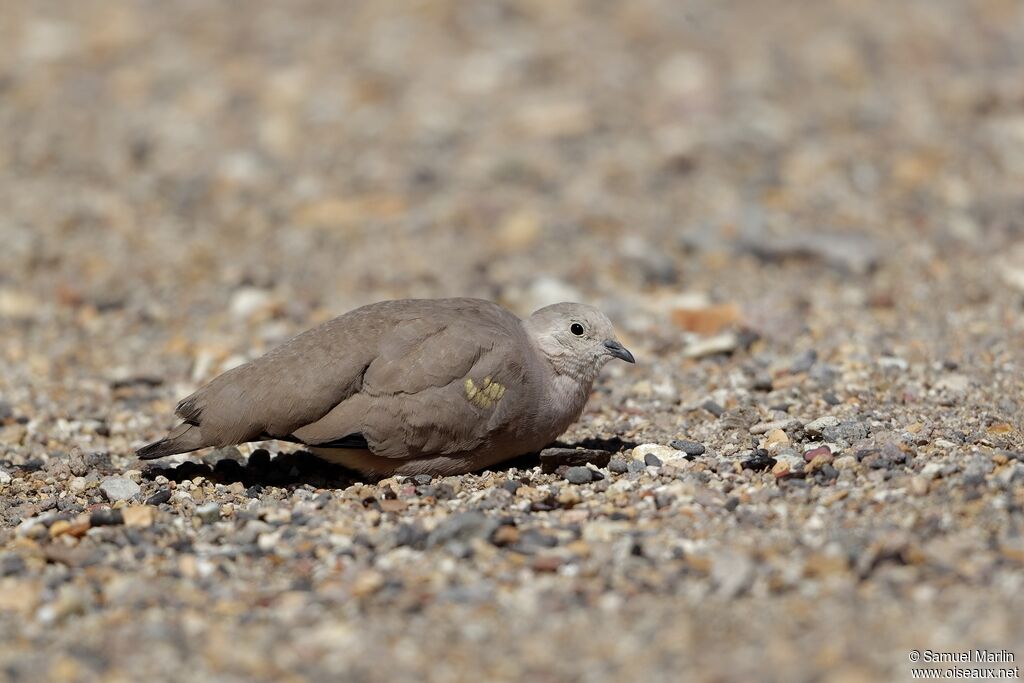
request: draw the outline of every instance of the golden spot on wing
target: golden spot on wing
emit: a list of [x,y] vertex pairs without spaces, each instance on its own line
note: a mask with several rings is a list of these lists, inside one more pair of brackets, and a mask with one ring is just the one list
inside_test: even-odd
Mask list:
[[491,377],[487,375],[482,382],[483,387],[477,387],[472,378],[466,378],[464,385],[465,392],[468,400],[475,405],[481,408],[489,408],[502,398],[506,390],[505,386],[493,381]]

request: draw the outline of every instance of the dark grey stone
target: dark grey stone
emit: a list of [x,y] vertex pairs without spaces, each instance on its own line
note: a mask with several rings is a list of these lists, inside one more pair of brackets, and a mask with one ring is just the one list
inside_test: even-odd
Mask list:
[[90,514],[89,522],[91,527],[110,526],[114,526],[124,524],[123,516],[120,510],[116,510],[108,508],[98,508],[93,510]]
[[724,415],[726,411],[724,407],[713,401],[709,400],[702,404],[702,407],[716,417],[720,418]]
[[627,472],[635,473],[644,472],[646,465],[639,461],[634,459],[630,459],[627,463]]
[[869,427],[865,422],[855,421],[849,421],[847,422],[841,422],[837,425],[833,427],[827,427],[821,431],[824,440],[831,442],[851,444],[868,436],[869,432]]
[[610,459],[608,466],[609,471],[618,474],[622,474],[628,471],[628,464],[625,458],[620,456],[616,456]]
[[670,444],[671,447],[675,449],[683,452],[688,456],[694,457],[702,455],[707,451],[704,445],[698,442],[689,440],[673,440]]
[[576,484],[583,484],[591,482],[593,479],[593,471],[589,468],[585,466],[573,466],[568,468],[565,473],[565,479],[571,483]]

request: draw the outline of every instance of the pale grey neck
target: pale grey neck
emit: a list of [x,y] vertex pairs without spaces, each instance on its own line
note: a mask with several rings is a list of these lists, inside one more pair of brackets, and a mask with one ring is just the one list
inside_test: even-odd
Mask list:
[[546,348],[533,330],[527,325],[530,340],[534,347],[539,365],[544,378],[538,385],[541,389],[540,413],[539,418],[549,428],[552,438],[560,434],[579,418],[587,402],[600,367],[594,363],[583,358],[574,357],[563,349],[553,344]]

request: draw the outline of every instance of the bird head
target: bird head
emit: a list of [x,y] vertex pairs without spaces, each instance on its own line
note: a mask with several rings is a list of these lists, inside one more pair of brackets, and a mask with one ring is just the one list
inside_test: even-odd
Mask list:
[[630,363],[636,363],[634,357],[617,339],[611,322],[601,311],[589,305],[577,303],[558,303],[537,310],[526,320],[526,326],[537,346],[558,373],[571,376],[581,381],[593,381],[600,369],[611,359],[620,359]]

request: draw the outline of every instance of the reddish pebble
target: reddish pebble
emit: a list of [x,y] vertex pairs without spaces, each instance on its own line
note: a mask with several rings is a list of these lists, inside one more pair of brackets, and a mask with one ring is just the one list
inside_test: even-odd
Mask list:
[[830,462],[832,454],[828,446],[823,446],[804,452],[804,459],[808,462],[810,462],[819,456],[825,456]]
[[535,571],[542,572],[553,572],[558,570],[564,563],[563,558],[556,555],[540,555],[535,558],[532,564]]

